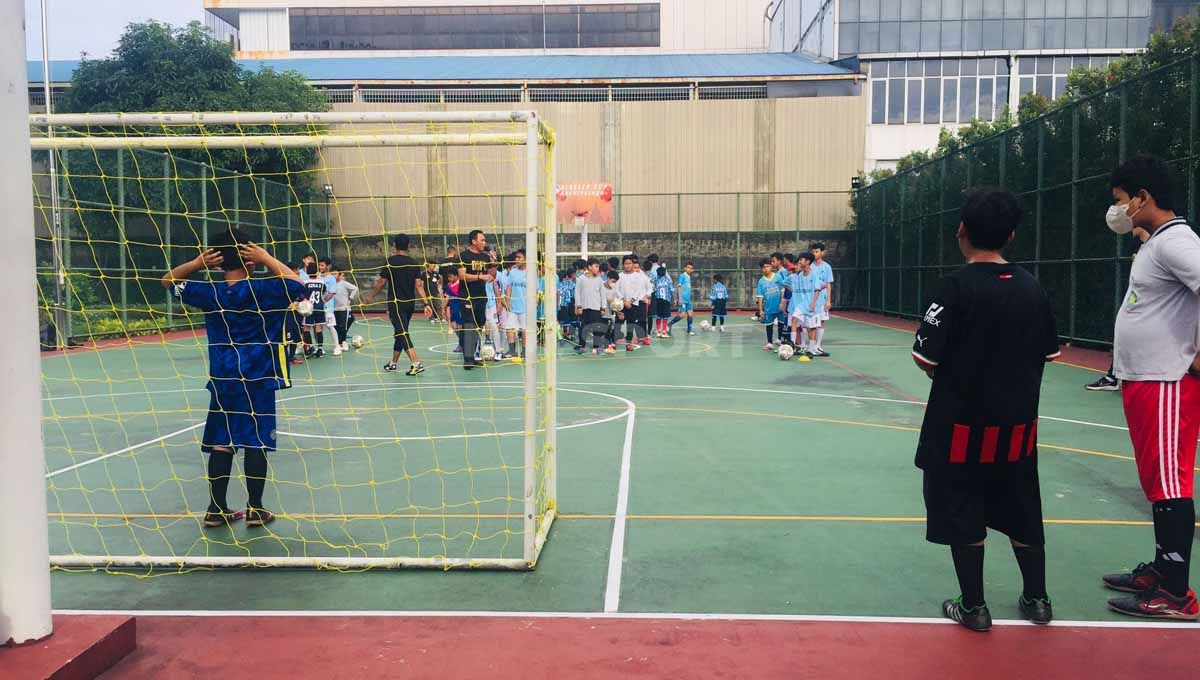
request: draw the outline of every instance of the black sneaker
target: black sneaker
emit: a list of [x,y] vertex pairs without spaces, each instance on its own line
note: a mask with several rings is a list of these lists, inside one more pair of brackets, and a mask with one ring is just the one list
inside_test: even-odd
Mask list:
[[314,355],[312,356],[315,358],[322,358],[326,355],[323,349],[318,349]]
[[1113,376],[1107,374],[1102,376],[1094,382],[1086,385],[1084,389],[1091,391],[1118,391],[1120,388],[1120,381]]
[[409,369],[406,371],[406,375],[410,376],[414,376],[424,372],[426,370],[422,363],[418,363],[411,365]]
[[202,522],[203,526],[208,527],[219,527],[229,525],[244,518],[242,511],[206,512]]
[[1021,616],[1026,620],[1038,625],[1045,625],[1050,623],[1052,619],[1052,607],[1049,598],[1038,598],[1026,599],[1023,595],[1019,597],[1018,606]]
[[383,367],[383,371],[388,372],[394,372],[398,370],[397,364],[393,363],[386,363]]
[[258,509],[248,508],[245,514],[245,522],[246,526],[263,526],[272,522],[276,519],[274,514],[264,509]]
[[962,606],[961,597],[950,600],[946,600],[942,606],[943,615],[952,620],[973,631],[982,632],[990,630],[992,623],[990,613],[986,605],[981,605],[972,609],[968,609]]
[[1102,578],[1104,585],[1110,589],[1124,592],[1141,593],[1156,590],[1163,579],[1151,563],[1139,563],[1132,571],[1105,575]]
[[1116,612],[1136,617],[1192,621],[1200,620],[1200,607],[1193,591],[1189,590],[1183,597],[1177,597],[1160,588],[1133,595],[1111,598],[1108,602],[1109,608]]

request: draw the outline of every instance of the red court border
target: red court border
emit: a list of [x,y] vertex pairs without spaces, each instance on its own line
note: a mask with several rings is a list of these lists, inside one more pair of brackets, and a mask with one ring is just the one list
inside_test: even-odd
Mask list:
[[1195,632],[1182,628],[1132,628],[1006,625],[980,635],[951,624],[842,621],[804,621],[655,618],[520,616],[403,616],[266,617],[217,615],[212,617],[142,616],[138,618],[139,649],[104,677],[113,679],[217,677],[240,670],[257,678],[441,678],[522,677],[587,679],[664,678],[811,678],[819,680],[969,678],[979,680],[1185,677],[1192,664]]

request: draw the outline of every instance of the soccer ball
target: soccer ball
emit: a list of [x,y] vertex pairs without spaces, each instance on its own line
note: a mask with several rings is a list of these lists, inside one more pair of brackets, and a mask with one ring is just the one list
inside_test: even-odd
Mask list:
[[784,361],[788,361],[794,356],[794,349],[790,345],[784,344],[779,347],[777,354],[780,360]]
[[495,360],[496,356],[496,352],[493,345],[485,345],[481,351],[481,355],[484,361],[491,361]]
[[351,345],[356,349],[362,349],[365,343],[363,336],[357,335],[352,338]]
[[702,320],[700,323],[700,329],[703,331],[711,331],[712,327],[710,322],[707,320]]
[[306,299],[299,302],[296,307],[296,311],[302,316],[310,316],[313,312],[313,303],[309,300]]
[[614,298],[611,304],[611,308],[613,312],[623,312],[625,308],[625,304],[623,300],[619,298]]

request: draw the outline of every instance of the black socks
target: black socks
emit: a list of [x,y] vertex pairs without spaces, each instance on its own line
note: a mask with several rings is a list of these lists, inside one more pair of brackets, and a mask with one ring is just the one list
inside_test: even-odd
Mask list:
[[268,468],[267,459],[263,448],[244,448],[244,466],[245,478],[248,495],[248,507],[255,509],[263,508],[263,494],[265,486]]
[[1044,546],[1032,546],[1020,547],[1013,545],[1014,555],[1022,574],[1024,585],[1023,595],[1026,600],[1039,599],[1048,599],[1046,588],[1046,567]]
[[1157,501],[1152,507],[1156,546],[1154,566],[1162,577],[1162,587],[1171,594],[1178,597],[1186,596],[1189,588],[1188,584],[1190,556],[1195,526],[1195,507],[1192,498]]
[[211,451],[209,455],[207,477],[210,487],[210,502],[207,512],[212,513],[221,513],[228,512],[227,497],[227,491],[233,463],[233,453],[224,451]]
[[984,545],[961,545],[950,547],[956,573],[959,581],[963,608],[972,609],[985,604],[983,583]]

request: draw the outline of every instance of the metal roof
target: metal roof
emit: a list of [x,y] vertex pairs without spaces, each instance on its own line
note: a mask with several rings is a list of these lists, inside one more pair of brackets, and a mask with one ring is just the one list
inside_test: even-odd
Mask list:
[[[357,80],[400,81],[497,81],[626,80],[756,78],[852,75],[853,71],[794,53],[749,53],[741,54],[573,55],[340,57],[239,60],[240,64],[250,69],[267,68],[298,71],[312,82]],[[79,61],[51,61],[51,82],[68,82]],[[28,65],[29,83],[42,83],[42,65],[31,60]]]

